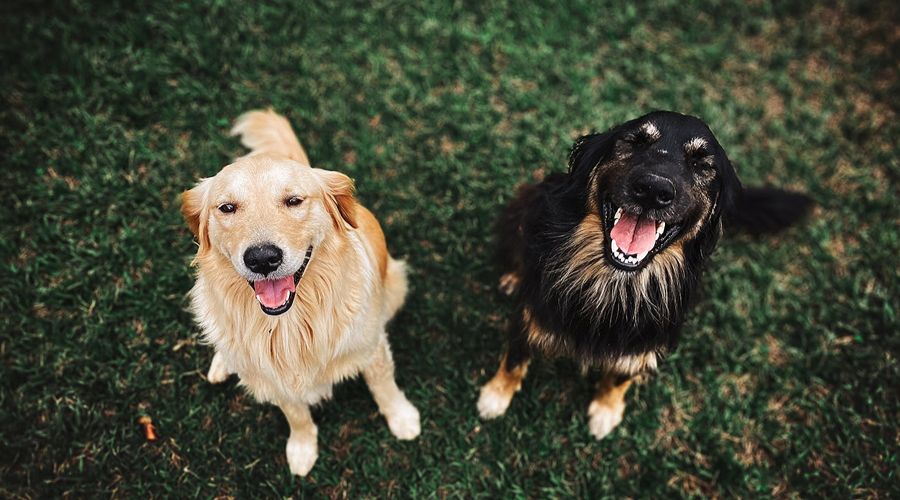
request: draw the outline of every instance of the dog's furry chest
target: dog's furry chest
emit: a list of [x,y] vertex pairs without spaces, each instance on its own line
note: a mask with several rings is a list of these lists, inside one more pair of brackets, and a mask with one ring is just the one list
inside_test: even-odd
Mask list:
[[215,346],[217,352],[223,354],[230,367],[240,377],[241,382],[256,399],[270,402],[296,400],[310,405],[330,396],[331,385],[356,375],[368,362],[378,344],[377,315],[371,313],[373,290],[364,288],[358,296],[318,297],[314,309],[303,303],[308,298],[299,296],[294,308],[281,316],[269,316],[262,313],[250,294],[250,299],[229,304],[226,298],[234,297],[233,292],[223,293],[208,286],[202,275],[191,293],[194,310],[205,312],[197,315],[204,339]]
[[523,280],[520,300],[529,344],[546,355],[573,359],[583,365],[629,375],[655,369],[657,357],[675,346],[687,304],[688,284],[680,261],[659,261],[655,267],[649,267],[638,274],[627,274],[614,270],[604,262],[602,244],[573,235],[565,243],[532,264]]
[[[325,340],[316,340],[315,336],[307,342],[293,334],[293,339],[286,341],[278,340],[276,332],[265,334],[234,351],[230,351],[230,356],[243,385],[259,400],[272,402],[295,400],[311,405],[331,397],[331,388],[334,384],[358,374],[371,358],[378,341],[375,336],[366,336],[364,328],[342,332],[333,336],[340,339],[354,337],[352,342],[338,342],[345,345],[333,345]],[[303,344],[302,350],[296,350],[284,345],[285,342],[294,342]]]

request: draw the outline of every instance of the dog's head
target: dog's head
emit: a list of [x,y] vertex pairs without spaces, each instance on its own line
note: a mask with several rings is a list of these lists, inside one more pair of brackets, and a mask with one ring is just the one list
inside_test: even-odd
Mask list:
[[634,272],[643,268],[672,245],[697,239],[705,233],[716,232],[712,242],[717,238],[721,216],[733,203],[740,189],[740,183],[726,154],[706,124],[700,119],[671,112],[651,113],[613,128],[609,132],[582,137],[576,143],[570,156],[570,174],[589,188],[589,206],[599,214],[604,226],[605,252],[609,262],[621,271]]
[[199,243],[198,260],[202,264],[206,258],[220,256],[230,262],[236,275],[248,282],[265,313],[278,316],[291,308],[297,286],[315,251],[331,234],[356,227],[352,180],[340,173],[313,168],[290,160],[279,160],[256,156],[243,158],[224,168],[213,177],[205,179],[182,195],[182,213]]

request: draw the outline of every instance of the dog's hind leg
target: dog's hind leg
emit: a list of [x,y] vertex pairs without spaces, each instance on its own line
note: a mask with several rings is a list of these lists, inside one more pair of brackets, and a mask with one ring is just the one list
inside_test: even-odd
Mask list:
[[290,434],[286,447],[286,455],[289,466],[292,473],[301,476],[306,476],[317,460],[317,429],[307,405],[295,403],[279,404],[290,426]]
[[230,368],[223,354],[217,351],[214,356],[207,374],[208,381],[213,384],[217,384],[225,381],[230,375],[234,373]]
[[372,361],[363,371],[364,378],[375,400],[381,414],[385,416],[391,431],[399,440],[410,440],[416,438],[420,433],[420,416],[418,411],[409,401],[396,384],[394,363],[386,337],[378,347]]
[[520,281],[520,275],[516,272],[508,272],[500,277],[498,288],[504,295],[510,296],[515,294],[518,289]]
[[498,370],[494,377],[482,387],[477,405],[480,416],[484,419],[492,419],[503,415],[508,408],[514,395],[521,387],[522,382],[527,373],[528,366],[530,362],[530,350],[521,325],[521,318],[518,314],[511,327],[507,350],[502,359]]
[[622,420],[625,407],[625,395],[634,379],[630,377],[610,374],[604,374],[598,385],[598,389],[588,409],[589,421],[589,429],[592,435],[598,440],[603,438],[611,432]]
[[388,257],[388,261],[384,283],[385,308],[385,323],[398,311],[403,304],[408,292],[407,265],[405,261]]

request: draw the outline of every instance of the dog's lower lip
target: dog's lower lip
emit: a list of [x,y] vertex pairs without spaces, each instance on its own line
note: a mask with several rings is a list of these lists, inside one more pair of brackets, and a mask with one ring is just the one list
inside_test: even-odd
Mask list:
[[288,310],[289,310],[292,305],[295,295],[294,291],[289,293],[287,300],[280,306],[276,308],[269,308],[260,303],[260,306],[264,313],[272,316],[276,316],[282,314]]

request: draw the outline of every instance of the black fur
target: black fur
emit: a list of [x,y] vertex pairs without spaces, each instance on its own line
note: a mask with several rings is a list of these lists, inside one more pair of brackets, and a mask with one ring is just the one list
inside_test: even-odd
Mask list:
[[753,187],[744,189],[738,198],[736,205],[726,216],[726,227],[754,234],[774,233],[792,225],[808,215],[814,205],[812,199],[801,193],[792,192],[774,188]]
[[[727,156],[702,120],[670,112],[654,112],[616,127],[607,132],[583,137],[574,144],[569,161],[569,173],[554,173],[538,184],[523,186],[502,213],[497,226],[500,271],[518,276],[517,309],[509,331],[508,369],[527,359],[533,347],[551,345],[548,354],[572,357],[586,366],[611,367],[620,357],[651,352],[662,355],[674,348],[704,267],[721,234],[723,216],[733,226],[760,232],[777,230],[797,221],[812,205],[806,196],[778,190],[743,189]],[[658,249],[659,253],[681,251],[684,264],[672,283],[650,278],[646,291],[649,302],[638,300],[638,280],[659,257],[655,252],[645,259],[635,271],[616,270],[616,276],[629,282],[625,296],[599,305],[587,289],[595,283],[587,282],[579,289],[566,292],[555,269],[577,257],[572,242],[579,225],[591,215],[601,217],[604,228],[596,231],[596,238],[609,240],[611,214],[601,212],[629,205],[629,180],[643,171],[663,172],[678,189],[679,197],[663,209],[635,208],[651,220],[664,221],[669,228],[681,227],[668,245]],[[683,153],[685,140],[696,137],[705,139],[702,166]],[[607,241],[603,250],[588,258],[584,266],[610,266],[610,272],[616,267]],[[639,128],[651,121],[659,132],[659,138],[654,139]],[[540,333],[534,334],[523,319],[525,310]],[[695,176],[705,175],[701,190]],[[685,236],[689,228],[698,228],[691,237]],[[656,239],[661,246],[665,235]]]

